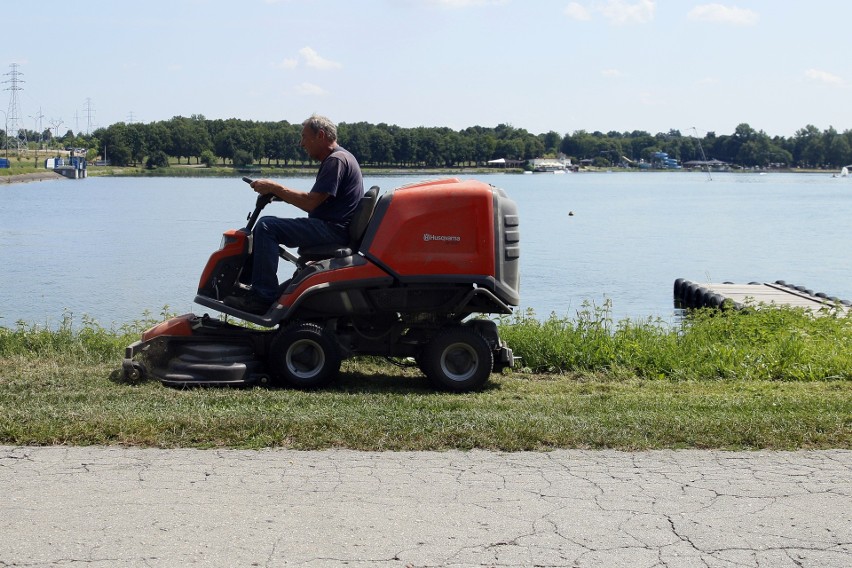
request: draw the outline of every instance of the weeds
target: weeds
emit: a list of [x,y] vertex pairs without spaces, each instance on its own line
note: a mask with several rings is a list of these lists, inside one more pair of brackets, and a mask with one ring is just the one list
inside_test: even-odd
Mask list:
[[[503,317],[498,322],[501,335],[521,360],[520,371],[534,373],[583,373],[600,377],[687,380],[771,380],[802,381],[852,379],[852,316],[829,310],[817,317],[803,310],[784,307],[768,309],[718,311],[711,309],[693,311],[674,324],[657,319],[612,321],[611,304],[608,300],[602,307],[586,302],[573,319],[553,315],[540,321],[531,310]],[[56,329],[18,322],[13,329],[0,327],[0,356],[22,355],[48,357],[65,356],[87,362],[110,362],[119,359],[125,347],[137,339],[143,330],[173,315],[165,305],[158,318],[146,312],[141,319],[117,328],[106,329],[85,315],[78,326],[67,311]]]
[[610,316],[611,305],[607,302],[603,307],[585,303],[575,319],[559,318],[554,314],[540,322],[531,311],[500,319],[501,335],[523,361],[523,367],[532,372],[603,372],[618,376],[634,376],[645,379],[705,380],[710,379],[760,380],[816,380],[852,378],[852,316],[828,310],[817,317],[803,310],[784,307],[765,309],[719,311],[708,309],[691,312],[674,326],[656,318],[638,321],[626,320],[614,324]]
[[[102,363],[114,361],[121,355],[128,344],[138,339],[142,331],[161,321],[148,313],[143,314],[143,318],[117,328],[104,328],[96,321],[85,315],[81,318],[81,324],[76,326],[72,312],[65,311],[56,329],[18,321],[14,329],[0,327],[0,357],[20,355],[36,357],[61,357],[89,363]],[[163,319],[171,316],[167,305],[160,314]]]

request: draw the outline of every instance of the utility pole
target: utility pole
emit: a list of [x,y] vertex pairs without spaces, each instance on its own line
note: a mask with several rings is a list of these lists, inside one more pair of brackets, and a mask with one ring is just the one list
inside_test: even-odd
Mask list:
[[43,120],[44,116],[40,107],[37,114],[28,116],[34,120],[34,129],[38,137],[38,141],[41,142],[42,138],[43,128]]
[[38,114],[34,116],[30,114],[30,116],[34,121],[34,129],[37,136],[37,143],[35,157],[35,167],[38,167],[38,161],[39,151],[42,144],[43,137],[42,136],[43,131],[42,124],[42,120],[44,117],[40,107]]
[[19,85],[25,82],[19,78],[23,75],[18,69],[18,64],[12,63],[10,72],[3,75],[10,76],[9,80],[3,81],[3,84],[11,85],[3,90],[10,91],[10,98],[7,113],[7,129],[11,128],[15,134],[15,138],[18,149],[20,149],[21,141],[26,147],[26,129],[23,127],[23,139],[21,139],[21,133],[22,127],[20,123],[20,118],[18,104],[17,93],[24,89]]
[[91,105],[91,99],[87,97],[86,102],[86,107],[85,109],[87,117],[87,130],[86,132],[87,136],[90,135],[92,125],[93,113],[95,112]]
[[64,122],[60,119],[51,119],[50,123],[53,129],[53,136],[52,141],[58,141],[59,137],[59,129]]

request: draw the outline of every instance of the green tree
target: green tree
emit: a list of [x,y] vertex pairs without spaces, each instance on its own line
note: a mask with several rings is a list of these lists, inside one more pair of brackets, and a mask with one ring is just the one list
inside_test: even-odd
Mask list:
[[204,150],[200,157],[200,162],[209,168],[213,166],[216,160],[216,157],[212,150]]
[[821,134],[817,128],[813,125],[807,125],[805,128],[798,130],[795,134],[796,161],[801,165],[807,167],[816,167],[823,163],[824,159],[824,151]]
[[150,169],[154,169],[160,167],[168,167],[169,163],[169,159],[167,154],[163,150],[159,150],[152,153],[145,162],[146,168]]
[[178,116],[174,117],[166,123],[171,135],[171,143],[168,150],[169,154],[177,158],[179,164],[182,157],[186,157],[188,165],[191,157],[196,157],[197,162],[203,150],[211,148],[211,141],[203,115],[194,115],[190,118]]
[[551,130],[547,133],[541,136],[544,147],[544,152],[550,154],[556,154],[559,150],[561,142],[563,137],[556,132]]
[[825,149],[825,157],[827,164],[835,168],[839,168],[852,163],[852,149],[846,136],[840,134],[831,126],[823,135],[824,140],[823,145]]
[[99,148],[101,155],[113,165],[124,166],[129,166],[133,159],[130,137],[127,125],[123,121],[110,126],[105,129],[99,129],[95,131],[94,135],[100,139],[101,148]]
[[221,158],[224,166],[227,160],[236,161],[237,154],[238,150],[243,152],[240,157],[244,160],[244,155],[253,156],[252,152],[253,144],[248,135],[248,130],[236,121],[231,120],[223,130],[217,133],[213,142],[213,148],[216,155]]
[[269,125],[265,140],[265,155],[268,161],[275,160],[277,166],[283,159],[286,165],[291,156],[291,151],[290,146],[298,144],[298,140],[293,140],[292,135],[293,130],[287,121],[283,121]]
[[491,133],[482,133],[472,136],[468,136],[468,139],[472,141],[473,151],[472,155],[475,162],[479,165],[485,164],[488,161],[497,158],[496,154],[497,140]]
[[164,122],[157,122],[148,125],[144,130],[145,145],[149,153],[152,154],[159,152],[168,152],[171,143],[171,139],[170,131]]
[[138,123],[127,124],[126,137],[129,147],[132,159],[134,164],[138,164],[142,163],[149,152],[146,142],[145,126]]
[[374,162],[380,165],[386,165],[392,163],[394,158],[394,141],[393,137],[387,130],[386,125],[381,125],[371,130],[369,136],[370,154]]

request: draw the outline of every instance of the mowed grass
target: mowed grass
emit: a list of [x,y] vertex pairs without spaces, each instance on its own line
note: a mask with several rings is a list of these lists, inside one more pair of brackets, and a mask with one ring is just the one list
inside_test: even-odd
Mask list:
[[613,448],[627,450],[662,448],[781,449],[852,448],[852,319],[830,314],[816,318],[793,310],[699,313],[675,327],[654,322],[610,322],[604,310],[590,309],[574,318],[539,321],[527,313],[501,322],[501,333],[523,359],[517,370],[493,376],[486,389],[465,395],[436,391],[417,370],[400,368],[374,358],[347,360],[339,379],[328,389],[306,392],[282,388],[166,388],[153,380],[132,386],[121,381],[119,371],[122,349],[150,320],[109,331],[90,321],[78,327],[65,320],[56,331],[22,324],[12,329],[0,328],[0,444],[112,444],[169,447],[201,447],[390,450],[490,449],[508,451],[566,448]]

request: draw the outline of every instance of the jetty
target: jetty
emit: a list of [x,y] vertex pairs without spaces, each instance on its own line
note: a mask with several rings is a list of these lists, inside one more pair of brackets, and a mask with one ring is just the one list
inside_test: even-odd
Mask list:
[[67,159],[62,157],[48,158],[44,163],[45,169],[49,169],[69,179],[82,179],[87,177],[87,162],[84,157],[74,156],[72,151],[72,156]]
[[817,292],[805,286],[790,284],[782,280],[771,282],[750,282],[746,284],[738,284],[730,282],[718,283],[698,283],[680,278],[674,282],[674,299],[677,307],[688,308],[719,308],[732,307],[738,310],[748,306],[754,307],[765,306],[783,306],[806,309],[817,312],[823,309],[836,309],[842,314],[846,314],[852,307],[852,302],[835,297],[822,292]]

